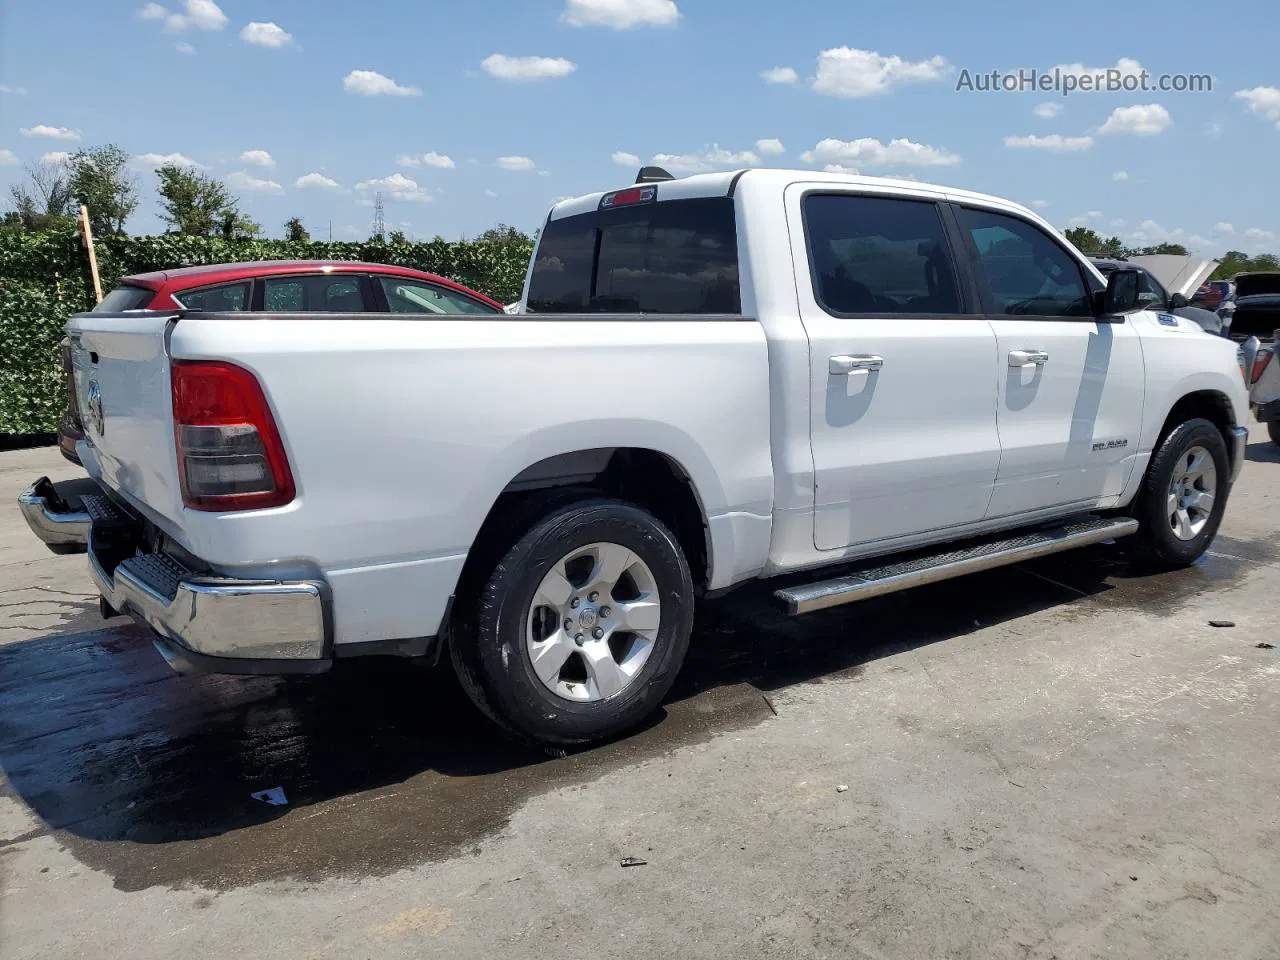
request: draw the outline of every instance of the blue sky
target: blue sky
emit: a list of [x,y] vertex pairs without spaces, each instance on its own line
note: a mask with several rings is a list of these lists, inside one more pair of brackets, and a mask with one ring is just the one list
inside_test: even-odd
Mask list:
[[[1202,3],[1135,0],[1110,8],[1002,0],[963,4],[945,0],[368,0],[163,0],[0,0],[0,189],[23,179],[23,163],[113,140],[133,154],[145,201],[130,232],[159,232],[152,170],[158,158],[176,155],[226,179],[249,213],[277,237],[287,216],[300,215],[315,237],[367,237],[374,192],[384,193],[388,223],[418,237],[472,235],[500,221],[532,230],[555,198],[628,184],[641,161],[661,156],[673,172],[752,165],[847,168],[874,175],[905,175],[1034,202],[1059,227],[1082,223],[1140,244],[1174,238],[1204,252],[1280,250],[1280,195],[1276,174],[1280,136],[1280,6],[1273,0],[1240,0],[1223,21]],[[961,75],[1064,65],[1152,74],[1212,74],[1213,92],[978,93],[955,90]]]

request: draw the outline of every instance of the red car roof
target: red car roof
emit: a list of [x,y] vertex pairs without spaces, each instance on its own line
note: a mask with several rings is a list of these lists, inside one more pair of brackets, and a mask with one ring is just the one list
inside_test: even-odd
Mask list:
[[133,275],[122,278],[120,282],[172,293],[209,285],[264,277],[323,272],[348,273],[352,272],[411,278],[427,281],[475,297],[502,311],[503,305],[485,295],[447,278],[406,267],[354,261],[298,260],[279,260],[191,266]]

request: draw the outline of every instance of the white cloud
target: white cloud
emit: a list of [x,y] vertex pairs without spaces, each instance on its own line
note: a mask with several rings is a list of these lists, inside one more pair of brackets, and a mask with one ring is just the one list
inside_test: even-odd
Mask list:
[[818,143],[814,149],[801,155],[801,160],[808,163],[818,162],[838,165],[846,169],[840,172],[856,173],[859,168],[894,166],[948,166],[960,163],[961,157],[946,150],[914,142],[904,138],[895,139],[886,144],[874,138],[865,138],[849,141],[827,138]]
[[1119,170],[1112,173],[1112,180],[1115,182],[1124,182],[1130,180],[1129,174],[1125,171]]
[[1126,227],[1128,222],[1124,219],[1112,219],[1110,222],[1110,226],[1114,229],[1120,229]]
[[176,44],[175,47],[176,51],[185,55],[195,55],[197,51],[193,45],[184,41]]
[[1061,104],[1053,102],[1045,102],[1038,105],[1033,109],[1033,113],[1038,117],[1045,119],[1052,119],[1058,116],[1064,109]]
[[496,165],[502,169],[510,171],[529,171],[535,169],[535,164],[530,158],[522,156],[503,156],[496,159]]
[[1143,66],[1137,61],[1130,58],[1120,58],[1114,67],[1090,67],[1079,63],[1061,64],[1053,68],[1063,74],[1078,77],[1086,75],[1097,77],[1104,76],[1110,71],[1118,71],[1122,80],[1131,77],[1139,77],[1143,72]]
[[537,175],[541,177],[547,177],[551,176],[551,172],[548,170],[538,170]]
[[273,22],[251,22],[242,29],[240,36],[241,40],[252,45],[274,49],[278,49],[291,45],[294,39],[292,35]]
[[1098,131],[1103,134],[1157,135],[1168,129],[1173,124],[1168,110],[1159,103],[1116,108]]
[[241,162],[256,166],[267,167],[273,167],[277,164],[268,151],[259,149],[252,149],[242,153],[239,158]]
[[0,94],[17,95],[25,95],[27,92],[25,88],[18,86],[11,86],[3,84],[0,84]]
[[413,168],[429,167],[439,169],[453,169],[457,166],[454,161],[446,155],[433,151],[418,155],[401,154],[397,159],[397,165]]
[[41,163],[63,164],[69,162],[71,158],[71,154],[67,152],[57,151],[45,153],[41,158]]
[[214,0],[185,0],[183,13],[173,12],[159,3],[150,2],[139,10],[138,15],[143,20],[156,21],[163,20],[166,32],[182,32],[190,28],[211,31],[223,30],[227,25],[229,20]]
[[762,71],[760,75],[766,83],[787,85],[797,83],[799,79],[797,71],[790,67],[778,66]]
[[495,199],[499,196],[497,192],[491,189],[487,189],[483,192],[485,196]]
[[836,174],[853,175],[858,175],[860,171],[856,168],[840,164],[831,163],[824,166],[824,172]]
[[416,202],[427,203],[432,201],[432,197],[425,191],[420,188],[417,182],[399,173],[395,173],[387,177],[360,182],[356,184],[356,190],[363,192],[384,192],[393,200],[403,202]]
[[134,162],[145,167],[156,168],[169,165],[201,169],[202,165],[190,158],[180,153],[167,154],[149,153],[140,155],[134,158]]
[[5,149],[0,149],[0,166],[14,165],[18,163],[18,158],[12,151]]
[[1049,202],[1042,199],[1036,199],[1031,202],[1031,206],[1037,209],[1043,209],[1049,206]]
[[483,60],[480,65],[486,73],[495,78],[513,82],[526,82],[565,77],[577,70],[577,65],[568,59],[533,56],[511,57],[498,53],[494,53]]
[[909,62],[897,56],[883,56],[877,52],[845,47],[827,49],[819,54],[817,72],[813,85],[814,92],[837,97],[854,98],[884,93],[896,85],[933,81],[943,78],[951,69],[950,63],[940,55],[923,61]]
[[37,137],[69,141],[80,141],[81,135],[79,131],[64,127],[57,127],[41,124],[28,128],[22,128],[20,131],[23,136],[32,137]]
[[260,179],[244,172],[233,172],[225,178],[226,185],[232,189],[237,190],[278,194],[283,193],[283,187],[277,182],[266,179]]
[[349,93],[369,97],[385,95],[390,96],[419,96],[423,92],[418,88],[400,85],[391,79],[375,71],[361,70],[353,70],[343,80],[344,89]]
[[1004,141],[1007,147],[1018,149],[1036,149],[1054,152],[1076,152],[1090,149],[1094,143],[1093,138],[1089,136],[1065,137],[1059,134],[1052,134],[1042,137],[1037,135],[1019,136],[1005,136]]
[[1255,227],[1244,230],[1244,236],[1249,239],[1257,241],[1267,241],[1275,239],[1276,234],[1272,231]]
[[702,172],[718,169],[756,165],[760,163],[759,157],[751,151],[732,152],[722,149],[718,144],[694,153],[686,154],[656,154],[651,162],[675,173],[691,173]]
[[568,0],[561,20],[574,27],[601,26],[617,29],[627,29],[638,26],[667,26],[675,24],[681,16],[675,0]]
[[1103,216],[1101,212],[1094,210],[1072,218],[1069,222],[1072,225],[1084,225],[1099,220]]
[[628,167],[637,167],[641,165],[641,160],[639,156],[632,153],[621,151],[617,151],[612,154],[612,161],[616,164]]
[[317,172],[313,172],[299,177],[295,182],[295,187],[302,189],[312,189],[341,190],[340,184],[331,178]]
[[1215,224],[1214,229],[1215,233],[1231,234],[1235,232],[1235,227],[1229,222],[1221,221]]
[[1245,102],[1253,113],[1274,122],[1280,127],[1280,88],[1269,86],[1260,86],[1251,89],[1238,91],[1233,94],[1233,99],[1238,99]]
[[768,156],[779,156],[785,153],[785,147],[778,138],[768,138],[766,139],[761,139],[756,142],[756,151],[760,154]]

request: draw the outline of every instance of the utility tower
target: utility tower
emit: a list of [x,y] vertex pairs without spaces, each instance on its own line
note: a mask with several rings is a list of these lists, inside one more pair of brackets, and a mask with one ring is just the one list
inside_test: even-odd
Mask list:
[[385,227],[385,212],[382,192],[378,192],[375,196],[372,237],[381,240],[385,239],[386,228]]

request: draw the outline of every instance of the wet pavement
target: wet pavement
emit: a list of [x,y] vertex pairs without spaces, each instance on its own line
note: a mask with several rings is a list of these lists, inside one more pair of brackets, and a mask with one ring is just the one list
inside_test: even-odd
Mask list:
[[[1262,589],[1245,605],[1237,594],[1243,581],[1275,573],[1280,552],[1280,458],[1259,443],[1224,533],[1196,568],[1157,576],[1136,574],[1115,547],[1099,547],[796,619],[780,616],[764,591],[749,589],[701,609],[690,659],[667,705],[643,730],[615,743],[561,757],[511,743],[476,714],[448,673],[394,661],[352,661],[327,676],[290,679],[174,676],[141,629],[120,620],[102,622],[76,557],[33,557],[12,529],[21,519],[0,509],[0,802],[16,801],[23,818],[0,816],[0,948],[12,890],[24,890],[31,879],[5,869],[10,853],[40,841],[125,894],[197,890],[205,898],[284,881],[297,890],[334,881],[390,881],[406,871],[496,855],[516,816],[538,798],[590,791],[592,783],[665,767],[671,779],[687,758],[726,742],[768,745],[771,721],[830,698],[822,687],[874,702],[878,684],[934,647],[939,658],[995,635],[1008,644],[1057,645],[1066,633],[1091,633],[1094,625],[1197,619],[1222,596],[1233,617],[1264,632],[1278,620]],[[0,455],[0,493],[5,497],[29,462],[56,467],[47,452]],[[918,705],[893,721],[903,737],[931,726],[926,705]],[[1260,671],[1280,662],[1262,648],[1241,643],[1238,656],[1258,659]],[[282,787],[289,804],[274,808],[249,795],[273,787]],[[437,925],[421,916],[407,922],[407,936]],[[1278,751],[1268,743],[1258,753],[1274,759]],[[1274,804],[1258,814],[1275,822]]]

